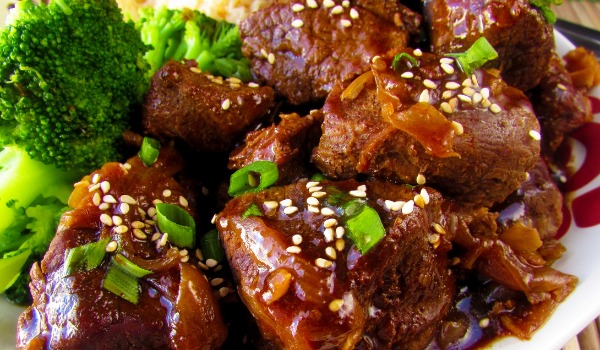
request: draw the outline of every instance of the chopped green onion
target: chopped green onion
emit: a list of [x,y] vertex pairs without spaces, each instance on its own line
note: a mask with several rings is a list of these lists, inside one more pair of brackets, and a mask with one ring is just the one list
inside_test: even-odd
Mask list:
[[0,271],[3,271],[0,275],[0,293],[4,293],[7,289],[13,285],[21,273],[23,267],[27,261],[31,253],[31,249],[26,249],[10,256],[6,256],[0,259]]
[[156,206],[158,228],[164,233],[168,233],[168,240],[176,246],[180,247],[193,248],[195,244],[196,228],[194,219],[186,210],[179,206],[165,203],[158,203]]
[[530,0],[530,4],[538,9],[542,15],[549,23],[554,24],[556,21],[556,17],[555,13],[551,10],[551,5],[561,5],[563,2],[563,0]]
[[366,202],[359,200],[353,200],[343,205],[344,213],[343,218],[348,236],[354,243],[361,252],[363,254],[367,253],[372,247],[384,237],[385,233],[385,229],[376,210],[370,207]]
[[404,60],[408,61],[407,65],[409,69],[410,68],[418,66],[419,64],[418,60],[416,58],[405,52],[401,52],[403,53],[396,54],[393,59],[391,64],[393,69],[397,70],[401,69],[400,63],[403,59]]
[[212,259],[220,263],[225,260],[225,253],[220,243],[218,232],[215,228],[202,236],[199,241],[200,248],[203,254],[204,259]]
[[254,203],[252,203],[245,211],[242,216],[243,220],[244,219],[250,216],[261,216],[263,215],[258,206]]
[[106,247],[109,241],[109,237],[105,239],[68,249],[65,255],[64,267],[65,271],[64,276],[68,276],[78,271],[84,270],[89,271],[99,266],[103,261],[106,251]]
[[136,265],[120,253],[112,258],[109,268],[103,283],[103,288],[115,294],[132,303],[137,304],[139,300],[139,284],[138,279],[152,273],[151,271],[144,269]]
[[474,70],[482,66],[489,61],[497,58],[498,54],[485,37],[478,38],[468,50],[462,53],[450,53],[445,55],[447,56],[454,57],[462,71],[467,74],[472,74]]
[[321,173],[316,173],[311,176],[310,181],[323,181],[328,179]]
[[272,185],[277,181],[279,174],[277,166],[274,162],[268,161],[256,161],[238,170],[231,175],[228,193],[233,197],[238,196],[247,192],[258,192]]
[[149,167],[153,165],[157,160],[159,155],[160,145],[159,141],[153,138],[149,137],[144,137],[139,153],[139,156],[145,166]]

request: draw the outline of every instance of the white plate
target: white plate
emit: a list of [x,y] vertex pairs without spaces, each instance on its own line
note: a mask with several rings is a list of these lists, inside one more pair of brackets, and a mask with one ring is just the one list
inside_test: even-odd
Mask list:
[[[559,306],[550,319],[534,336],[531,340],[526,342],[513,338],[506,338],[491,345],[489,349],[531,350],[529,349],[548,350],[560,349],[571,338],[577,334],[600,314],[600,254],[598,250],[600,246],[600,158],[597,154],[600,150],[600,142],[592,149],[586,149],[585,144],[592,145],[595,138],[585,133],[597,130],[596,136],[600,136],[600,88],[596,88],[590,95],[596,97],[595,108],[595,122],[583,128],[579,138],[584,142],[575,142],[574,150],[576,163],[579,168],[579,179],[585,178],[585,174],[592,174],[592,180],[573,192],[574,201],[579,203],[583,200],[587,200],[587,206],[593,214],[581,216],[579,212],[569,216],[573,219],[569,229],[561,241],[567,248],[567,252],[554,266],[559,270],[579,277],[579,284],[573,293]],[[10,304],[4,297],[0,295],[0,350],[14,350],[17,317],[23,309]],[[555,33],[557,51],[561,56],[574,47],[561,33]],[[584,161],[593,161],[595,156],[598,160],[597,172],[590,172],[588,167],[583,166]],[[0,3],[0,18],[4,18],[5,7]]]

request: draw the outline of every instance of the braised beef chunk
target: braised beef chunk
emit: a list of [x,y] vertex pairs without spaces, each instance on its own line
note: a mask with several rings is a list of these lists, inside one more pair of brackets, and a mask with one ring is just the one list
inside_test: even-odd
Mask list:
[[309,165],[310,151],[318,142],[320,134],[320,125],[322,121],[322,115],[319,109],[304,117],[300,117],[297,113],[280,115],[281,121],[277,124],[247,134],[245,142],[241,145],[230,155],[228,167],[232,169],[239,169],[258,160],[266,160],[275,162],[279,170],[279,178],[277,184],[288,184],[296,181],[304,177],[310,177],[315,172]]
[[[194,199],[172,177],[181,167],[180,160],[171,149],[164,147],[154,167],[145,167],[137,157],[129,160],[127,164],[109,163],[77,184],[69,200],[72,209],[63,216],[56,235],[40,265],[34,265],[31,271],[31,287],[34,303],[19,317],[17,346],[22,349],[201,349],[217,349],[225,340],[227,331],[211,287],[206,278],[197,270],[195,256],[188,256],[189,262],[182,262],[182,252],[163,239],[150,240],[157,230],[154,224],[144,224],[146,219],[151,220],[154,199],[180,206],[183,198],[187,198],[189,212],[193,214]],[[124,256],[135,264],[152,272],[139,280],[139,301],[135,303],[103,288],[111,259],[118,255]],[[107,253],[100,266],[87,271],[80,269],[69,275],[65,273],[66,250],[106,238],[117,244],[116,251]]]
[[422,16],[418,13],[412,11],[405,5],[405,1],[391,0],[356,0],[352,3],[357,6],[365,9],[382,18],[384,18],[390,22],[394,23],[399,28],[407,30],[411,34],[416,34],[421,28]]
[[245,132],[256,126],[270,111],[274,104],[274,91],[268,87],[251,87],[234,78],[226,79],[200,73],[194,67],[190,68],[181,63],[170,61],[152,77],[151,85],[144,104],[142,124],[145,132],[161,139],[174,139],[198,152],[222,152],[231,150],[234,144],[242,138]]
[[395,47],[405,47],[408,39],[407,31],[386,20],[360,7],[347,8],[340,5],[329,8],[321,5],[314,9],[307,5],[302,11],[295,12],[292,8],[295,3],[291,2],[287,4],[275,4],[254,13],[240,23],[240,31],[243,41],[242,49],[245,56],[250,59],[253,71],[261,81],[274,88],[277,94],[286,98],[289,103],[296,105],[311,101],[323,100],[337,80],[348,81],[368,69],[371,58],[378,54],[382,54]]
[[554,54],[544,75],[538,86],[529,92],[537,116],[542,128],[542,150],[544,155],[550,158],[561,144],[565,135],[574,130],[585,122],[591,121],[592,117],[590,101],[587,97],[587,88],[580,89],[575,86],[571,77],[560,57]]
[[480,37],[485,37],[499,54],[498,59],[490,62],[486,67],[499,68],[505,81],[509,84],[524,91],[531,89],[538,84],[544,75],[552,55],[554,44],[552,25],[546,21],[538,9],[534,8],[528,0],[489,1],[481,0],[424,0],[425,19],[429,26],[432,51],[437,53],[464,52]]
[[493,71],[477,70],[471,77],[461,73],[452,60],[446,57],[406,50],[399,53],[394,63],[393,54],[373,61],[372,70],[344,87],[337,85],[328,97],[323,108],[324,118],[320,143],[313,152],[313,161],[325,175],[337,179],[349,179],[363,173],[381,179],[415,184],[418,176],[430,185],[453,197],[475,204],[489,206],[504,199],[520,185],[529,169],[537,162],[540,150],[539,125],[528,99],[522,92],[505,84]]

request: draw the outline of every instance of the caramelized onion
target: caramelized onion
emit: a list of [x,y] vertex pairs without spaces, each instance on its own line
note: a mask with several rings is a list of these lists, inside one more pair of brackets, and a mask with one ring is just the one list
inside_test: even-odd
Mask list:
[[154,273],[167,271],[178,265],[180,257],[178,250],[176,248],[172,248],[167,251],[165,255],[159,258],[150,260],[146,260],[136,256],[127,256],[133,263],[142,268],[148,270],[153,271]]
[[531,252],[535,251],[542,246],[543,242],[541,240],[537,229],[524,225],[520,222],[517,222],[500,234],[500,239],[507,244],[514,250],[520,252]]

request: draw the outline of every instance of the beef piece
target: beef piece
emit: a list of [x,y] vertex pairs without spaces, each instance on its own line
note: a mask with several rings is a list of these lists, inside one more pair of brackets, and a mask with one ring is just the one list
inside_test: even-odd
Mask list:
[[280,173],[277,184],[288,184],[296,181],[304,177],[309,177],[316,172],[309,167],[310,151],[318,142],[320,135],[320,125],[322,121],[322,114],[318,109],[307,116],[301,117],[297,114],[282,114],[280,123],[249,133],[246,137],[245,143],[241,145],[230,155],[228,168],[237,170],[257,160],[268,160],[276,163]]
[[437,53],[463,52],[467,49],[479,38],[483,36],[488,40],[498,53],[499,57],[485,66],[500,69],[503,77],[507,83],[524,91],[528,90],[537,85],[544,75],[554,47],[553,28],[540,13],[528,0],[488,1],[482,0],[425,0],[425,20],[429,24],[432,50]]
[[[216,222],[241,297],[255,317],[262,332],[277,348],[294,349],[338,348],[421,349],[429,342],[453,299],[454,289],[446,255],[448,244],[432,227],[442,222],[448,231],[467,229],[472,217],[449,212],[438,191],[421,188],[411,190],[404,186],[378,182],[359,183],[355,181],[308,183],[304,180],[292,185],[272,188],[257,194],[247,194],[234,198],[219,215]],[[343,214],[355,189],[363,200],[379,214],[386,234],[370,251],[362,254],[348,237],[351,231]],[[244,213],[250,205],[256,205],[263,215],[246,217]],[[481,217],[494,227],[494,216],[487,214]],[[316,198],[321,202],[317,205],[312,203]],[[438,232],[445,230],[439,224]]]
[[[242,49],[245,56],[249,58],[254,72],[261,81],[274,88],[277,94],[286,98],[289,103],[296,105],[311,101],[320,101],[326,96],[337,80],[347,81],[368,69],[371,58],[376,55],[385,53],[392,48],[406,46],[408,35],[406,31],[360,7],[346,8],[342,6],[331,8],[320,6],[315,9],[305,6],[304,10],[297,12],[292,10],[293,2],[288,4],[275,4],[254,13],[240,23],[240,31],[243,41]],[[340,8],[342,13],[334,14]]]
[[[157,229],[154,225],[143,225],[154,199],[180,206],[180,197],[187,196],[190,213],[195,201],[172,177],[180,168],[180,162],[171,149],[164,147],[157,162],[151,167],[145,167],[137,157],[130,159],[126,165],[111,162],[79,182],[69,200],[72,209],[62,217],[57,233],[40,265],[35,264],[31,270],[33,303],[19,318],[17,338],[17,346],[21,349],[168,349],[216,349],[224,342],[227,332],[210,285],[204,276],[197,270],[195,257],[189,256],[189,263],[181,261],[180,252],[168,242],[163,246],[149,239]],[[102,288],[111,256],[121,253],[139,266],[154,272],[140,280],[139,302],[135,304]],[[65,277],[64,263],[67,250],[106,238],[118,244],[118,249],[113,253],[108,253],[100,267],[88,271],[80,270]],[[166,189],[170,190],[169,197],[164,193]],[[139,223],[145,227],[134,229]]]
[[421,28],[422,16],[418,13],[412,11],[409,7],[405,6],[405,1],[391,0],[354,0],[353,5],[363,8],[382,18],[384,18],[388,21],[393,23],[398,27],[406,30],[411,34],[416,34]]
[[337,179],[355,178],[359,173],[399,182],[414,183],[419,175],[423,175],[427,183],[449,195],[474,204],[489,206],[504,199],[520,185],[529,169],[537,162],[540,150],[539,125],[528,99],[522,92],[505,84],[493,71],[475,70],[474,77],[468,77],[452,63],[443,66],[451,73],[447,73],[440,63],[441,56],[423,53],[415,67],[408,59],[399,59],[395,69],[391,68],[392,55],[376,60],[371,71],[358,78],[344,89],[338,84],[328,97],[323,108],[324,115],[323,132],[320,142],[313,152],[313,162],[327,176]]
[[587,95],[587,89],[578,89],[574,84],[560,57],[554,54],[542,79],[537,87],[528,93],[533,103],[535,112],[540,122],[542,129],[542,153],[550,159],[564,139],[564,136],[584,123],[592,120],[591,105]]
[[562,214],[563,198],[562,194],[554,182],[552,177],[544,160],[540,158],[537,164],[528,172],[528,176],[517,191],[509,196],[502,206],[498,220],[501,225],[508,228],[518,222],[524,226],[535,228],[541,240],[552,239],[557,232],[562,222]]
[[205,152],[222,152],[231,150],[234,144],[241,139],[245,132],[256,126],[270,111],[274,104],[274,91],[268,87],[251,87],[233,78],[229,79],[198,73],[197,68],[189,68],[181,63],[170,61],[152,77],[150,89],[145,99],[142,122],[144,131],[161,139],[173,139],[186,145],[196,151]]

